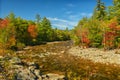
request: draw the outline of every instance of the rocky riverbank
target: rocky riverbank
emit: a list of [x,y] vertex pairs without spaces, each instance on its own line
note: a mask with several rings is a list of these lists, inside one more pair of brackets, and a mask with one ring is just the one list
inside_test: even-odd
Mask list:
[[[25,47],[22,51],[15,51],[15,52],[10,50],[5,52],[4,55],[0,55],[0,80],[68,80],[70,79],[66,79],[66,72],[68,72],[68,77],[72,77],[73,75],[75,76],[73,77],[78,76],[74,74],[80,74],[83,75],[83,79],[84,77],[84,76],[83,73],[87,75],[91,75],[91,72],[90,74],[87,74],[86,73],[87,69],[88,69],[89,72],[89,69],[90,68],[92,70],[90,71],[94,73],[94,68],[95,67],[96,68],[97,66],[98,71],[99,72],[99,65],[101,65],[101,63],[108,63],[120,65],[120,54],[115,54],[120,52],[118,49],[116,53],[116,50],[104,51],[101,49],[91,48],[83,49],[77,46],[73,46],[71,41],[64,41],[62,42],[50,42],[46,44],[42,45],[34,46],[29,46]],[[100,73],[96,73],[92,76],[90,77],[94,77],[94,75],[101,77],[102,76],[98,74]],[[113,66],[113,68],[110,64],[110,71],[117,67]],[[116,73],[119,71],[119,67],[117,71],[111,72],[111,74]],[[100,62],[100,64],[95,65],[94,62]],[[107,65],[105,69],[103,69],[103,72],[107,72],[104,70],[108,69]],[[89,66],[94,66],[93,68],[88,66],[89,63],[91,65]],[[81,59],[80,59],[80,57],[83,58],[85,59]],[[92,61],[87,61],[87,60],[91,60]],[[119,73],[117,76],[118,76],[119,79]],[[84,60],[86,63],[83,62]],[[80,62],[81,60],[83,61],[81,62]],[[81,69],[78,68],[81,67]],[[89,67],[87,68],[84,67]],[[79,72],[83,72],[82,73]],[[81,71],[78,71],[79,70]]]
[[[53,73],[49,73],[45,74],[42,73],[42,68],[39,66],[40,65],[34,62],[29,62],[25,63],[21,61],[21,59],[17,57],[12,57],[14,58],[10,58],[6,61],[8,61],[7,66],[3,66],[1,65],[0,68],[1,72],[0,73],[1,73],[0,78],[0,80],[12,80],[10,79],[15,80],[64,80],[64,77],[66,76]],[[6,64],[7,63],[3,61],[8,58],[4,57],[4,58],[0,58],[1,60],[1,64],[2,64]],[[13,77],[8,79],[7,76],[10,75]],[[7,67],[7,68],[6,72],[5,69],[4,71],[5,67]]]
[[[18,51],[14,51],[16,52],[11,51],[5,52],[4,56],[0,55],[0,66],[1,64],[0,68],[1,72],[0,70],[0,80],[13,80],[11,79],[16,80],[64,80],[64,74],[60,74],[46,71],[45,72],[43,67],[40,66],[43,66],[44,59],[46,56],[59,54],[64,53],[71,47],[71,43],[68,41],[64,41],[62,42],[50,42],[46,44],[42,45],[34,46],[28,46],[23,49],[24,50]],[[43,73],[46,72],[48,73]]]
[[73,48],[69,49],[68,53],[72,54],[72,55],[81,57],[82,58],[92,60],[94,62],[107,63],[120,65],[120,53],[119,55],[120,51],[120,50],[117,49],[113,50],[105,51],[102,49],[93,48],[89,48],[83,49],[77,46],[74,46],[76,47],[71,47]]

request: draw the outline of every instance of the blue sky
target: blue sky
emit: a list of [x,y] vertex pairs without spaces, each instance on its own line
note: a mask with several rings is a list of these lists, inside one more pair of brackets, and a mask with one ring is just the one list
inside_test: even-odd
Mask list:
[[[51,22],[53,27],[56,27],[61,29],[65,29],[67,27],[70,29],[74,27],[82,17],[86,16],[89,17],[92,15],[94,8],[96,5],[96,1],[98,0],[0,0],[0,17],[3,18],[9,14],[11,12],[15,12],[13,13],[17,16],[16,17],[20,16],[22,18],[29,20],[35,20],[35,16],[36,14],[40,14],[41,17],[45,17],[44,16],[48,18]],[[110,6],[108,5],[112,5],[112,0],[102,0],[102,2],[105,2],[105,5]]]

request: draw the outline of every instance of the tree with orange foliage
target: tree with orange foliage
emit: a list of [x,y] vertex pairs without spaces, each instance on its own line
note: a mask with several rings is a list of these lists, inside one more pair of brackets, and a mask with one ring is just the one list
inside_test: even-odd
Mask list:
[[0,28],[3,28],[8,26],[9,22],[9,20],[7,19],[2,19],[0,22]]
[[81,34],[81,39],[82,45],[83,43],[85,47],[88,47],[90,43],[90,41],[88,37],[88,31],[84,30]]
[[3,43],[7,41],[7,33],[8,35],[7,29],[9,24],[9,20],[7,19],[2,19],[0,22],[0,42],[2,42]]
[[29,25],[28,27],[28,31],[30,35],[32,38],[36,38],[37,36],[37,29],[36,25]]
[[115,33],[111,31],[107,31],[104,36],[105,38],[104,37],[105,41],[104,39],[103,42],[105,45],[105,47],[109,49],[114,47],[114,42],[116,35]]
[[118,34],[117,33],[118,30],[117,25],[118,25],[117,20],[116,22],[113,18],[110,22],[109,26],[108,24],[108,29],[105,33],[103,37],[105,38],[103,38],[103,42],[104,46],[108,49],[116,47],[115,46],[115,44],[116,40],[115,40]]

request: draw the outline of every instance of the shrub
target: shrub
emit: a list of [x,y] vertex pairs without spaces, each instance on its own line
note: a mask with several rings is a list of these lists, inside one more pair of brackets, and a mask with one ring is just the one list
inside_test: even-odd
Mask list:
[[22,50],[25,46],[25,44],[23,43],[18,42],[16,46],[17,48],[17,50]]

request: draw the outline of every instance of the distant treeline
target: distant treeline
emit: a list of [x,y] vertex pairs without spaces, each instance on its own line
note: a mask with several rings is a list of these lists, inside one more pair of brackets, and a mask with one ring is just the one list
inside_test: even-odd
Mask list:
[[36,15],[36,19],[35,21],[22,19],[21,17],[16,17],[14,13],[10,13],[9,15],[2,19],[1,17],[0,20],[0,41],[1,45],[5,45],[8,48],[22,47],[28,45],[36,45],[40,44],[44,42],[53,41],[57,41],[70,40],[70,34],[68,28],[65,29],[67,30],[62,30],[55,28],[56,29],[52,28],[50,21],[46,18],[47,17],[41,18],[39,14]]

